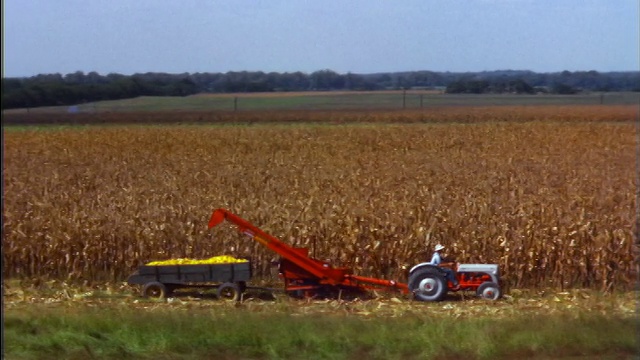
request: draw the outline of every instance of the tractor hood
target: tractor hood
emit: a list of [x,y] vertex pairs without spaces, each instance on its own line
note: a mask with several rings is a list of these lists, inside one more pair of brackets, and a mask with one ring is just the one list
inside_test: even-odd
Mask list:
[[476,272],[485,273],[493,275],[497,278],[499,277],[499,266],[496,264],[459,264],[457,270],[459,272],[466,272],[471,273]]

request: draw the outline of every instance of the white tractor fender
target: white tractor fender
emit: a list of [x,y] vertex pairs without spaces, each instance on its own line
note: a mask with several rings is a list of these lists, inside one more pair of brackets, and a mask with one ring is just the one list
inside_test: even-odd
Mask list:
[[429,262],[422,262],[424,263],[420,263],[414,266],[410,269],[409,274],[411,274],[416,270],[418,269],[426,266],[439,268],[438,266],[434,265]]

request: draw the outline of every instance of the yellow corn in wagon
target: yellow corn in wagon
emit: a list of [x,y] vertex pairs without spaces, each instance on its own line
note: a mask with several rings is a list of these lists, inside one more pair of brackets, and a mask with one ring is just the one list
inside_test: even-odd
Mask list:
[[241,263],[249,261],[245,259],[238,259],[231,256],[225,255],[220,256],[216,256],[206,259],[192,259],[184,258],[172,259],[160,261],[153,261],[146,264],[148,266],[178,265],[196,265],[219,264],[226,264]]

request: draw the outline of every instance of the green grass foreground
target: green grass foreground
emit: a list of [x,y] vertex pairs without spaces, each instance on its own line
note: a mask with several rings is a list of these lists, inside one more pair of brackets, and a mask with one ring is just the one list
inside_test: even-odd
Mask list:
[[568,358],[632,358],[638,351],[637,337],[638,319],[587,312],[554,316],[529,314],[506,318],[479,317],[457,318],[412,313],[395,317],[379,316],[365,317],[342,314],[255,313],[240,308],[212,309],[194,311],[157,308],[98,307],[54,308],[37,306],[18,309],[5,309],[4,328],[6,359],[280,359],[500,359],[523,358],[547,359]]

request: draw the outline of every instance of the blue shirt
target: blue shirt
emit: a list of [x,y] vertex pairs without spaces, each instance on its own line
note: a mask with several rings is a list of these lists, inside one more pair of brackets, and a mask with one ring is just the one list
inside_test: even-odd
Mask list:
[[439,252],[435,252],[432,257],[430,264],[435,265],[437,265],[436,266],[440,264],[442,260],[440,255]]

